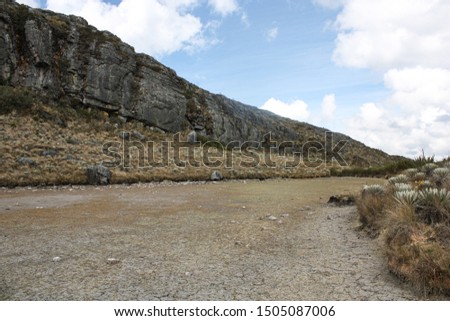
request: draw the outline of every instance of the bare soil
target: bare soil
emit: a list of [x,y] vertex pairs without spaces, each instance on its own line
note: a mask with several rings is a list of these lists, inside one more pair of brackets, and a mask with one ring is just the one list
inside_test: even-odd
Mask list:
[[324,178],[306,180],[231,181],[217,183],[141,184],[129,186],[119,185],[104,187],[68,187],[49,189],[20,188],[0,190],[0,299],[5,300],[417,300],[421,299],[408,286],[389,274],[385,257],[378,240],[373,240],[360,230],[355,207],[328,207],[327,200],[333,194],[355,192],[365,184],[381,183],[373,179]]

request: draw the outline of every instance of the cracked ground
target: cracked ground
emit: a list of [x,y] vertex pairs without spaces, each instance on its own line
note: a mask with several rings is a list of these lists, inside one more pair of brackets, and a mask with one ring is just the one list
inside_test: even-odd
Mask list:
[[217,183],[141,184],[130,186],[86,187],[65,187],[50,189],[21,188],[0,190],[0,299],[6,300],[321,300],[421,300],[412,290],[389,273],[380,240],[374,240],[358,229],[359,224],[355,207],[327,207],[327,199],[334,194],[356,192],[365,184],[383,183],[375,179],[324,178],[311,180],[232,181]]

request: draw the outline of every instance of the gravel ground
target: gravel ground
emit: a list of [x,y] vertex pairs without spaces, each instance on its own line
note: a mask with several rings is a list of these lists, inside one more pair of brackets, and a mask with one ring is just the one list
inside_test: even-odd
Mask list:
[[325,205],[330,195],[338,193],[356,191],[363,185],[381,181],[369,179],[326,178],[310,180],[233,181],[220,183],[148,184],[129,186],[89,187],[72,187],[39,190],[28,188],[0,191],[0,299],[5,300],[418,300],[422,299],[388,272],[385,258],[378,240],[372,240],[359,230],[355,207],[339,208]]

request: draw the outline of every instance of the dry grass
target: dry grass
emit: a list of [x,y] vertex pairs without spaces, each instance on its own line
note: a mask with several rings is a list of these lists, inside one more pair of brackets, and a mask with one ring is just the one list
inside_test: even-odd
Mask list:
[[[2,146],[0,161],[0,186],[87,184],[85,170],[89,166],[113,160],[104,154],[102,148],[105,142],[122,143],[120,133],[137,131],[144,136],[146,141],[155,141],[155,162],[162,162],[161,149],[161,141],[173,141],[173,135],[161,133],[138,122],[122,122],[116,115],[90,109],[76,109],[71,107],[51,106],[35,103],[26,114],[12,110],[6,110],[0,115]],[[174,153],[172,149],[167,166],[152,166],[142,160],[148,160],[148,149],[139,154],[138,148],[131,148],[130,166],[126,168],[122,165],[112,168],[112,182],[118,184],[170,180],[176,181],[201,180],[208,180],[213,170],[220,170],[226,179],[263,179],[275,177],[292,178],[308,178],[329,176],[329,171],[324,168],[309,168],[303,165],[288,169],[284,165],[286,158],[272,156],[276,166],[272,167],[265,166],[261,154],[259,165],[252,167],[246,167],[241,164],[252,160],[235,150],[231,168],[226,168],[224,163],[217,167],[202,165],[203,155],[199,148],[195,158],[202,166],[178,166],[174,160]],[[181,161],[188,161],[187,149],[181,149]],[[187,131],[181,137],[186,140]],[[137,141],[136,137],[131,137],[131,141]]]
[[[447,211],[441,204],[427,204],[428,200],[418,197],[417,201],[409,202],[404,199],[398,199],[402,194],[395,190],[403,186],[390,184],[386,187],[383,194],[372,195],[365,193],[357,202],[360,219],[364,227],[368,228],[372,235],[383,235],[388,261],[388,266],[391,272],[410,282],[423,294],[436,293],[450,295],[450,220],[448,216],[439,216],[440,220],[430,220],[430,218]],[[423,183],[414,181],[412,174],[409,183],[413,188],[411,192],[420,195],[420,190]],[[446,182],[440,191],[445,194]]]

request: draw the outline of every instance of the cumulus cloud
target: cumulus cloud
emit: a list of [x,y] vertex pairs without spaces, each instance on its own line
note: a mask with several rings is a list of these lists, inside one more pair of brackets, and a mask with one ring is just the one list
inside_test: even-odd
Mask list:
[[225,16],[233,13],[239,10],[239,6],[236,0],[208,0],[209,5],[212,7],[215,12],[221,15]]
[[278,27],[273,27],[266,31],[265,36],[265,37],[268,42],[272,42],[273,41],[278,37],[279,31]]
[[310,115],[310,111],[308,110],[308,106],[305,102],[300,100],[296,100],[291,103],[286,103],[281,101],[274,98],[271,98],[260,108],[265,110],[270,111],[281,116],[300,121],[306,121]]
[[[117,35],[124,41],[133,45],[138,52],[143,52],[157,57],[161,57],[182,50],[190,52],[203,49],[217,42],[213,34],[218,25],[214,20],[203,21],[193,13],[195,8],[201,5],[209,5],[214,12],[222,16],[227,16],[240,10],[237,0],[209,0],[205,3],[201,0],[122,0],[117,5],[108,3],[103,0],[47,0],[47,9],[60,12],[82,16],[91,24],[102,30],[107,30]],[[38,2],[35,0],[21,0],[31,2]]]
[[[339,2],[342,7],[333,25],[338,33],[333,58],[336,64],[348,67],[369,69],[383,75],[383,84],[391,93],[382,101],[363,104],[356,115],[348,121],[346,131],[358,139],[374,147],[380,148],[390,153],[417,157],[423,147],[427,153],[442,157],[450,155],[450,132],[447,128],[450,120],[450,61],[447,56],[450,51],[450,28],[448,28],[448,18],[450,14],[450,2],[443,0],[422,1],[418,0],[344,0]],[[316,3],[330,8],[330,0],[312,0]]]
[[187,13],[187,9],[195,5],[195,0],[160,1],[154,0],[123,0],[117,6],[98,0],[81,0],[77,1],[65,0],[47,0],[47,9],[82,16],[91,24],[102,30],[108,30],[119,36],[122,40],[133,45],[137,51],[159,56],[169,54],[182,49],[204,47],[208,41],[204,36],[204,27],[199,18]]
[[390,153],[404,155],[412,157],[419,155],[423,148],[428,154],[434,154],[438,157],[445,157],[450,155],[450,132],[448,128],[450,121],[450,70],[417,68],[388,71],[384,77],[385,86],[393,91],[385,101],[375,104],[374,103],[364,104],[357,115],[348,121],[348,130],[350,134],[374,147],[382,149]]
[[339,32],[336,48],[334,52],[334,59],[339,65],[362,68],[369,68],[383,71],[392,68],[398,68],[419,65],[426,67],[450,67],[450,61],[447,56],[450,51],[450,29],[448,25],[448,18],[450,14],[450,2],[446,0],[434,0],[430,1],[416,0],[398,0],[394,1],[388,0],[346,0],[343,9],[336,19],[335,26]]
[[321,105],[322,111],[322,112],[321,116],[323,120],[328,121],[332,120],[334,117],[337,108],[336,106],[336,102],[335,95],[333,94],[329,94],[325,96],[324,97]]

